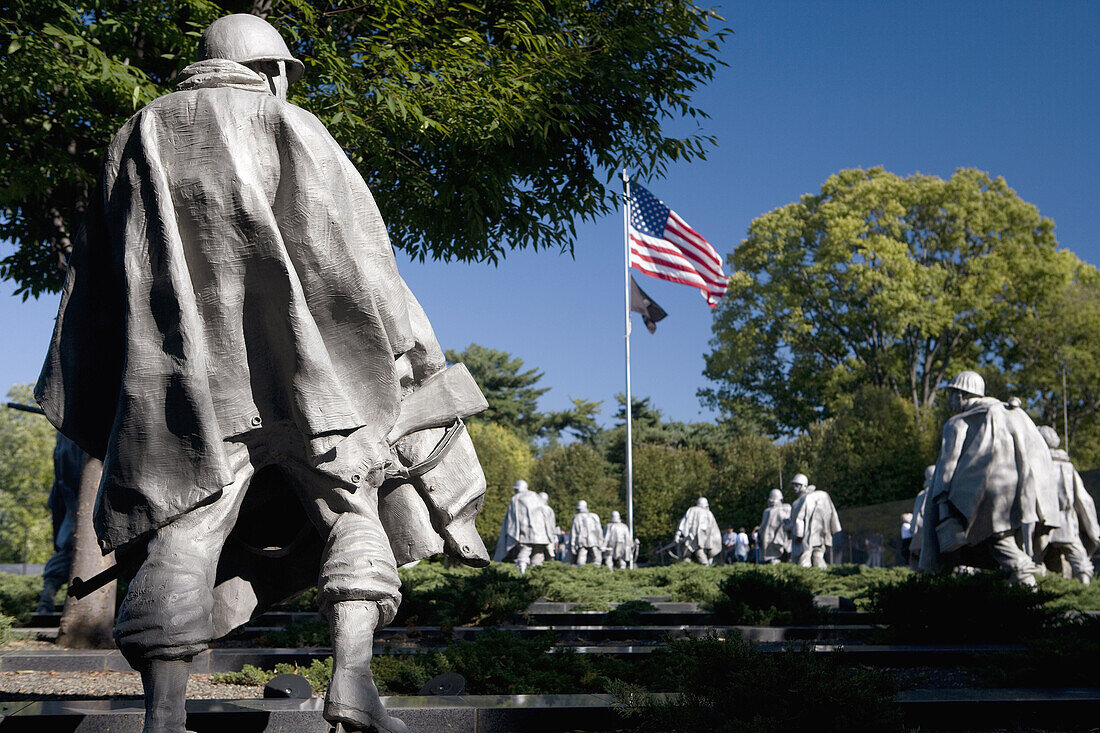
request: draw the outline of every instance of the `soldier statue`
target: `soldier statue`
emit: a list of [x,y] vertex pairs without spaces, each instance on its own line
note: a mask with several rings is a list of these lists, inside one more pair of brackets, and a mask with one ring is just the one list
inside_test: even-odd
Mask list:
[[576,506],[577,511],[572,521],[570,532],[570,548],[576,565],[583,565],[590,562],[597,565],[601,564],[603,537],[602,525],[598,514],[588,511],[587,502],[581,499]]
[[529,490],[527,482],[521,479],[515,482],[513,489],[514,493],[507,510],[498,539],[493,559],[499,561],[513,560],[522,575],[529,566],[541,564],[546,547],[551,540],[542,511],[542,501],[536,493]]
[[782,492],[778,489],[774,489],[769,492],[767,508],[763,512],[759,530],[758,541],[764,564],[777,564],[783,562],[789,558],[791,549],[791,542],[787,528],[791,512],[791,505],[783,502]]
[[826,550],[832,547],[833,536],[842,530],[838,514],[830,497],[826,492],[817,490],[815,486],[808,483],[808,478],[803,474],[796,474],[792,480],[792,485],[798,497],[791,508],[790,519],[790,534],[792,539],[791,562],[802,566],[823,568],[827,566],[825,558]]
[[615,568],[624,569],[630,566],[633,560],[634,545],[629,528],[621,519],[619,511],[612,511],[609,522],[605,525],[602,547],[604,562],[609,569]]
[[930,488],[924,502],[920,566],[921,571],[962,566],[1000,568],[1013,582],[1034,587],[1043,570],[1033,561],[1032,554],[1042,555],[1051,530],[1061,525],[1052,461],[1045,441],[1023,407],[985,396],[984,379],[973,371],[962,371],[947,385],[948,403],[954,414],[944,425],[940,451]]
[[699,497],[695,506],[689,507],[679,522],[674,538],[679,550],[679,556],[683,562],[691,562],[693,559],[703,565],[711,565],[721,550],[721,531],[715,518],[709,509],[709,504],[707,498]]
[[382,219],[362,176],[316,117],[286,100],[287,88],[305,72],[273,26],[253,15],[230,15],[214,21],[200,39],[199,60],[180,73],[175,91],[151,102],[128,120],[112,141],[70,260],[55,331],[35,396],[55,427],[104,464],[94,523],[103,553],[116,552],[115,572],[129,582],[114,631],[119,648],[141,677],[145,693],[145,733],[184,733],[185,691],[192,657],[263,609],[316,584],[320,610],[330,623],[334,665],[322,715],[339,731],[405,731],[383,708],[371,671],[373,633],[391,621],[400,602],[398,566],[443,551],[473,566],[484,566],[489,557],[473,525],[484,496],[484,478],[461,419],[486,406],[465,366],[449,367],[421,308],[400,276]]
[[1060,438],[1054,427],[1043,425],[1039,429],[1049,447],[1054,470],[1054,478],[1058,495],[1058,506],[1061,517],[1060,526],[1051,532],[1050,541],[1043,559],[1047,567],[1058,572],[1063,573],[1063,564],[1068,565],[1065,574],[1073,577],[1086,585],[1090,584],[1094,569],[1091,557],[1100,546],[1100,528],[1094,501],[1085,488],[1082,479],[1074,467],[1066,451],[1059,448]]

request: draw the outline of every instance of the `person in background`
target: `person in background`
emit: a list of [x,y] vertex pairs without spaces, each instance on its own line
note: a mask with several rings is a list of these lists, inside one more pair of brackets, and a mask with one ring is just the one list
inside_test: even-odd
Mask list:
[[743,526],[738,531],[735,541],[735,558],[737,562],[747,562],[749,549],[749,538]]
[[724,534],[723,533],[721,560],[723,564],[730,564],[734,562],[734,558],[736,539],[736,534],[732,526],[728,526]]
[[758,524],[753,529],[750,535],[750,540],[753,558],[752,562],[758,565],[761,561],[761,553],[759,545],[759,532],[760,528]]
[[901,515],[901,521],[902,521],[900,533],[901,539],[901,564],[908,567],[910,555],[910,548],[913,536],[912,527],[913,514],[908,512]]

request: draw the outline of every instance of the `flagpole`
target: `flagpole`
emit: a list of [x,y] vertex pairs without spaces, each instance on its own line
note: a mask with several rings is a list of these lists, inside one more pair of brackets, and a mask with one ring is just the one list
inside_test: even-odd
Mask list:
[[627,514],[627,522],[631,537],[635,537],[634,532],[632,471],[632,408],[630,366],[630,246],[629,234],[630,212],[630,177],[624,165],[622,172],[624,191],[624,270],[625,332],[624,336],[625,350],[625,395],[626,399],[625,410],[625,475]]

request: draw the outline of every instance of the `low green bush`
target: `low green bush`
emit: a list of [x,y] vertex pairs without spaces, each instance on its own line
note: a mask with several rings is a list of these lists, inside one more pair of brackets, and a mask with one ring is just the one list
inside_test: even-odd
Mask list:
[[805,579],[791,574],[760,569],[733,573],[721,585],[721,597],[714,604],[714,612],[716,620],[726,624],[772,626],[806,625],[821,621],[825,614],[814,606],[814,594]]
[[1100,618],[1080,615],[1056,620],[1040,637],[1023,640],[1028,648],[1026,652],[1010,655],[994,664],[984,665],[977,670],[982,681],[986,686],[1000,688],[1023,687],[1088,687],[1096,684],[1095,664],[1100,657]]
[[0,613],[14,618],[17,625],[25,624],[30,621],[42,589],[42,577],[37,575],[21,575],[5,573],[0,573]]
[[11,630],[14,622],[12,617],[0,614],[0,648],[6,646],[11,640],[13,635]]
[[655,612],[657,608],[649,601],[641,600],[633,600],[622,603],[607,613],[606,620],[607,625],[622,626],[636,626],[641,624],[643,620],[642,614]]
[[[655,651],[645,668],[648,679],[612,683],[612,691],[624,717],[637,730],[679,732],[744,730],[756,733],[783,733],[794,730],[812,730],[827,733],[887,733],[904,731],[900,710],[893,700],[895,689],[892,679],[883,673],[849,666],[835,655],[820,655],[806,649],[789,648],[785,652],[768,654],[754,651],[738,638],[723,640],[712,637],[696,640],[673,640],[666,649]],[[674,696],[653,694],[666,691],[678,693]]]
[[309,666],[285,663],[278,663],[273,670],[265,670],[249,664],[244,665],[240,672],[214,673],[211,678],[214,683],[250,686],[264,686],[275,676],[279,674],[297,674],[306,678],[315,692],[325,692],[331,679],[333,662],[331,656],[323,660],[313,660]]
[[979,643],[1015,643],[1040,637],[1051,624],[1064,615],[1047,605],[1055,596],[1053,592],[1009,584],[999,573],[983,572],[972,575],[949,573],[913,575],[898,583],[878,585],[870,589],[871,607],[885,626],[884,633],[888,641]]
[[528,577],[519,574],[514,566],[498,564],[482,569],[463,567],[448,569],[437,563],[427,563],[402,572],[402,600],[395,623],[449,628],[462,625],[494,626],[506,622],[525,611],[539,596]]
[[329,622],[321,620],[292,623],[283,628],[270,631],[256,637],[256,643],[262,647],[297,648],[326,647],[331,646]]

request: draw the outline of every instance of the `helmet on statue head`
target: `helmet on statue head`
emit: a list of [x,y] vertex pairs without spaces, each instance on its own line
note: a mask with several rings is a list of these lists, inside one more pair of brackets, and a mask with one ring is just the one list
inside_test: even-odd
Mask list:
[[1055,429],[1052,426],[1044,425],[1039,427],[1039,431],[1050,448],[1055,449],[1059,447],[1060,443],[1060,437]]
[[304,73],[304,66],[301,61],[293,57],[279,32],[265,20],[250,14],[232,14],[213,21],[203,34],[199,43],[198,60],[224,59],[247,65],[255,62],[268,60],[285,62],[287,79],[290,84],[298,81]]
[[962,371],[951,380],[947,386],[948,389],[952,389],[979,397],[985,397],[985,386],[984,379],[977,373],[973,371]]

